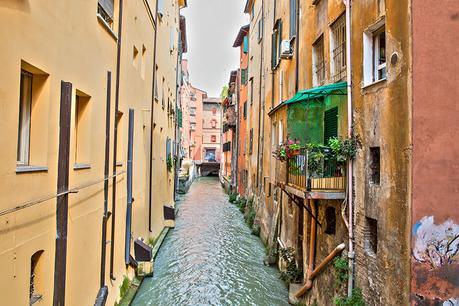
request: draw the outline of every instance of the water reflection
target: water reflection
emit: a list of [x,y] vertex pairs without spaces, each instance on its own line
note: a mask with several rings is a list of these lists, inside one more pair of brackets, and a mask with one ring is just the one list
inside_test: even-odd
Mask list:
[[156,259],[154,277],[144,281],[132,305],[153,305],[157,306],[170,305],[270,305],[288,305],[286,286],[279,280],[277,269],[266,267],[261,263],[266,251],[258,238],[250,234],[250,231],[244,223],[241,214],[235,206],[229,203],[216,178],[202,178],[194,183],[189,192],[181,203],[175,229],[169,233]]

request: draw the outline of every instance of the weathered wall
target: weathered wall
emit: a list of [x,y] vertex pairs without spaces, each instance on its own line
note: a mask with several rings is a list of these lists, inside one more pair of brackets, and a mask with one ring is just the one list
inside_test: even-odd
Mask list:
[[[249,82],[248,79],[244,85],[241,81],[241,78],[239,78],[239,92],[238,111],[239,127],[237,135],[238,139],[238,170],[238,193],[244,197],[246,193],[247,182],[248,178],[247,165],[247,138],[248,132],[247,128],[248,112],[249,103],[248,98],[248,86]],[[248,63],[249,57],[248,52],[244,54],[244,43],[240,47],[240,71],[243,69],[248,69]],[[247,108],[245,118],[244,116],[244,104]],[[248,38],[248,32],[247,34],[247,40]],[[247,74],[248,77],[248,71]]]
[[459,38],[459,3],[455,1],[443,1],[440,6],[436,1],[412,1],[413,63],[413,108],[412,127],[413,131],[412,202],[412,231],[411,244],[412,248],[411,267],[411,303],[415,305],[435,305],[443,302],[453,304],[458,303],[459,291],[459,260],[458,256],[459,238],[459,216],[455,197],[458,193],[459,177],[459,169],[458,160],[459,146],[455,140],[459,132],[459,116],[457,110],[457,97],[459,93],[457,70],[457,42]]
[[[410,0],[385,0],[385,9],[381,10],[380,1],[353,2],[352,19],[352,38],[353,96],[355,124],[355,133],[360,139],[361,147],[356,158],[355,169],[355,193],[356,225],[355,229],[357,286],[362,288],[365,299],[369,305],[407,305],[409,300],[409,278],[410,268],[409,264],[410,250],[409,245],[410,221],[410,172],[411,148],[410,119],[411,115],[410,74],[411,53],[410,40]],[[385,16],[386,33],[387,79],[363,86],[363,32]],[[370,147],[380,147],[380,184],[372,183],[370,179],[372,166],[370,162]],[[377,250],[375,254],[369,245],[371,240],[376,240]],[[370,231],[372,221],[367,217],[376,220],[376,233]],[[389,60],[396,51],[398,58],[396,62]]]

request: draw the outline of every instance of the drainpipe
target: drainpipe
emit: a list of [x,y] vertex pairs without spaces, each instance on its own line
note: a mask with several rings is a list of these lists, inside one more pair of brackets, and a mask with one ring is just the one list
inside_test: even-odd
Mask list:
[[155,29],[154,37],[153,58],[153,64],[152,87],[152,101],[150,123],[150,146],[149,151],[150,149],[149,160],[150,165],[149,168],[149,190],[148,213],[148,224],[149,232],[152,233],[152,215],[151,217],[152,211],[152,194],[153,186],[152,188],[153,182],[153,141],[154,119],[155,92],[156,90],[156,68],[157,46],[158,19],[158,0],[156,0],[156,4],[154,21]]
[[261,189],[263,185],[263,154],[264,134],[263,136],[264,130],[264,104],[262,94],[263,75],[264,53],[264,43],[265,37],[264,33],[265,31],[264,6],[264,2],[262,1],[261,13],[262,23],[262,36],[261,47],[260,70],[260,74],[259,97],[260,101],[259,102],[260,107],[259,112],[258,135],[259,138],[258,143],[258,149],[257,151],[259,156],[257,164],[257,168],[258,196],[260,197],[261,193]]
[[300,17],[300,1],[296,0],[296,42],[295,40],[296,46],[296,56],[295,77],[295,94],[298,92],[299,88],[299,66],[300,54],[299,49],[300,45],[299,41],[300,41],[299,37]]
[[[349,250],[348,252],[349,262],[348,296],[351,297],[354,285],[354,269],[355,263],[354,240],[354,228],[353,230],[354,223],[353,216],[354,212],[353,208],[353,161],[349,159],[348,164],[347,186],[348,192],[348,212]],[[351,0],[344,0],[346,7],[346,63],[347,75],[348,115],[348,135],[350,138],[353,134],[352,128],[353,124],[353,115],[352,92],[352,71],[351,54],[352,50],[351,45]]]
[[134,200],[132,192],[133,170],[133,151],[134,129],[134,110],[129,108],[129,117],[128,140],[128,146],[127,169],[127,208],[126,219],[125,242],[125,264],[128,265],[130,261],[130,249],[131,235],[132,213],[132,204]]
[[[122,27],[123,5],[123,0],[119,0],[119,12],[117,50],[117,54],[116,75],[115,91],[114,130],[114,140],[113,163],[112,200],[112,221],[111,228],[110,259],[110,280],[116,280],[113,273],[114,260],[115,238],[115,229],[116,221],[115,217],[116,213],[116,186],[117,148],[117,139],[118,131],[116,122],[118,114],[119,106],[119,97],[120,75],[121,56],[122,38]],[[103,260],[105,265],[105,256]]]
[[235,136],[236,142],[235,149],[236,147],[235,169],[234,173],[235,183],[235,188],[237,193],[239,193],[238,190],[238,179],[239,151],[239,142],[240,124],[240,79],[241,69],[238,69],[238,73],[236,79],[236,85],[237,105],[235,106],[237,118],[236,125],[236,129]]
[[[102,227],[101,252],[100,284],[101,289],[105,286],[105,276],[106,270],[105,266],[106,262],[106,247],[108,212],[109,183],[109,178],[108,180],[109,173],[110,161],[110,131],[111,97],[111,72],[109,71],[107,72],[106,105],[106,119],[105,152],[104,175],[104,209]],[[113,240],[112,243],[113,246]]]

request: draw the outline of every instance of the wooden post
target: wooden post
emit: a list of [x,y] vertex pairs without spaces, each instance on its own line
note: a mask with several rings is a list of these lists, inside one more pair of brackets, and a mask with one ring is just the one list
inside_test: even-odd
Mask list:
[[69,161],[70,139],[71,109],[72,83],[61,81],[60,115],[59,130],[58,174],[57,177],[57,193],[60,194],[57,198],[56,207],[56,238],[55,259],[54,282],[53,306],[65,306],[66,266],[67,244],[68,210],[68,197],[69,175]]

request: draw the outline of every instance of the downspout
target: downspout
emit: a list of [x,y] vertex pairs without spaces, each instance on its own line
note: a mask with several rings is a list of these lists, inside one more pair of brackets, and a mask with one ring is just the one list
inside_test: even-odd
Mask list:
[[236,86],[237,104],[236,108],[237,114],[236,131],[235,136],[236,134],[235,140],[236,138],[236,152],[234,178],[235,176],[235,188],[237,193],[239,193],[238,190],[238,173],[239,167],[238,169],[239,161],[239,142],[240,124],[240,79],[241,69],[238,69],[238,73],[236,78],[236,82],[237,82]]
[[[116,210],[116,186],[117,148],[117,140],[118,130],[116,122],[118,114],[119,106],[119,97],[120,75],[121,56],[122,38],[122,32],[123,0],[119,0],[119,12],[117,50],[116,76],[115,91],[115,99],[114,122],[114,140],[113,163],[112,200],[112,221],[111,228],[110,259],[110,280],[116,280],[113,273],[114,259],[115,240]],[[103,260],[105,266],[105,256]]]
[[259,139],[258,142],[258,147],[257,151],[259,156],[257,164],[257,170],[258,196],[260,197],[263,184],[263,151],[264,137],[263,133],[264,127],[264,105],[262,93],[263,75],[264,51],[264,42],[265,38],[266,38],[264,34],[266,26],[265,27],[264,10],[264,2],[262,1],[261,13],[262,23],[262,34],[261,47],[260,70],[260,74],[259,97],[259,103],[260,107],[259,111],[258,134]]
[[128,140],[128,144],[127,167],[127,206],[126,219],[125,242],[125,263],[127,266],[130,262],[130,248],[131,236],[132,214],[132,204],[134,200],[133,197],[132,187],[133,183],[133,152],[134,130],[134,110],[129,108],[129,117]]
[[100,286],[102,289],[105,285],[105,275],[106,271],[105,267],[106,255],[106,242],[108,210],[109,185],[109,181],[108,176],[109,176],[110,158],[110,131],[111,97],[111,72],[109,71],[107,72],[106,105],[106,122],[105,145],[105,152],[104,175],[104,208],[102,228],[101,251]]
[[156,68],[157,46],[158,19],[158,0],[156,0],[155,15],[154,19],[155,31],[154,36],[153,59],[153,64],[152,87],[152,103],[150,115],[150,145],[149,164],[150,162],[149,171],[149,190],[148,213],[148,224],[149,232],[152,233],[152,223],[151,225],[152,218],[151,213],[152,215],[152,194],[153,186],[152,188],[153,182],[153,145],[154,115],[155,96],[156,86]]
[[300,1],[296,0],[296,42],[295,40],[296,48],[296,56],[295,77],[295,94],[298,92],[299,88],[299,68],[300,52],[299,48],[300,46],[299,41],[300,41],[299,37],[300,17]]
[[[349,250],[348,252],[349,262],[348,296],[351,297],[354,286],[354,268],[355,264],[354,239],[354,231],[353,227],[354,223],[353,216],[354,212],[353,207],[353,161],[349,159],[348,164],[347,184],[348,192],[348,212]],[[348,118],[348,137],[353,137],[353,114],[352,91],[352,71],[351,54],[352,50],[351,45],[351,0],[344,0],[346,7],[346,62],[347,76]]]

